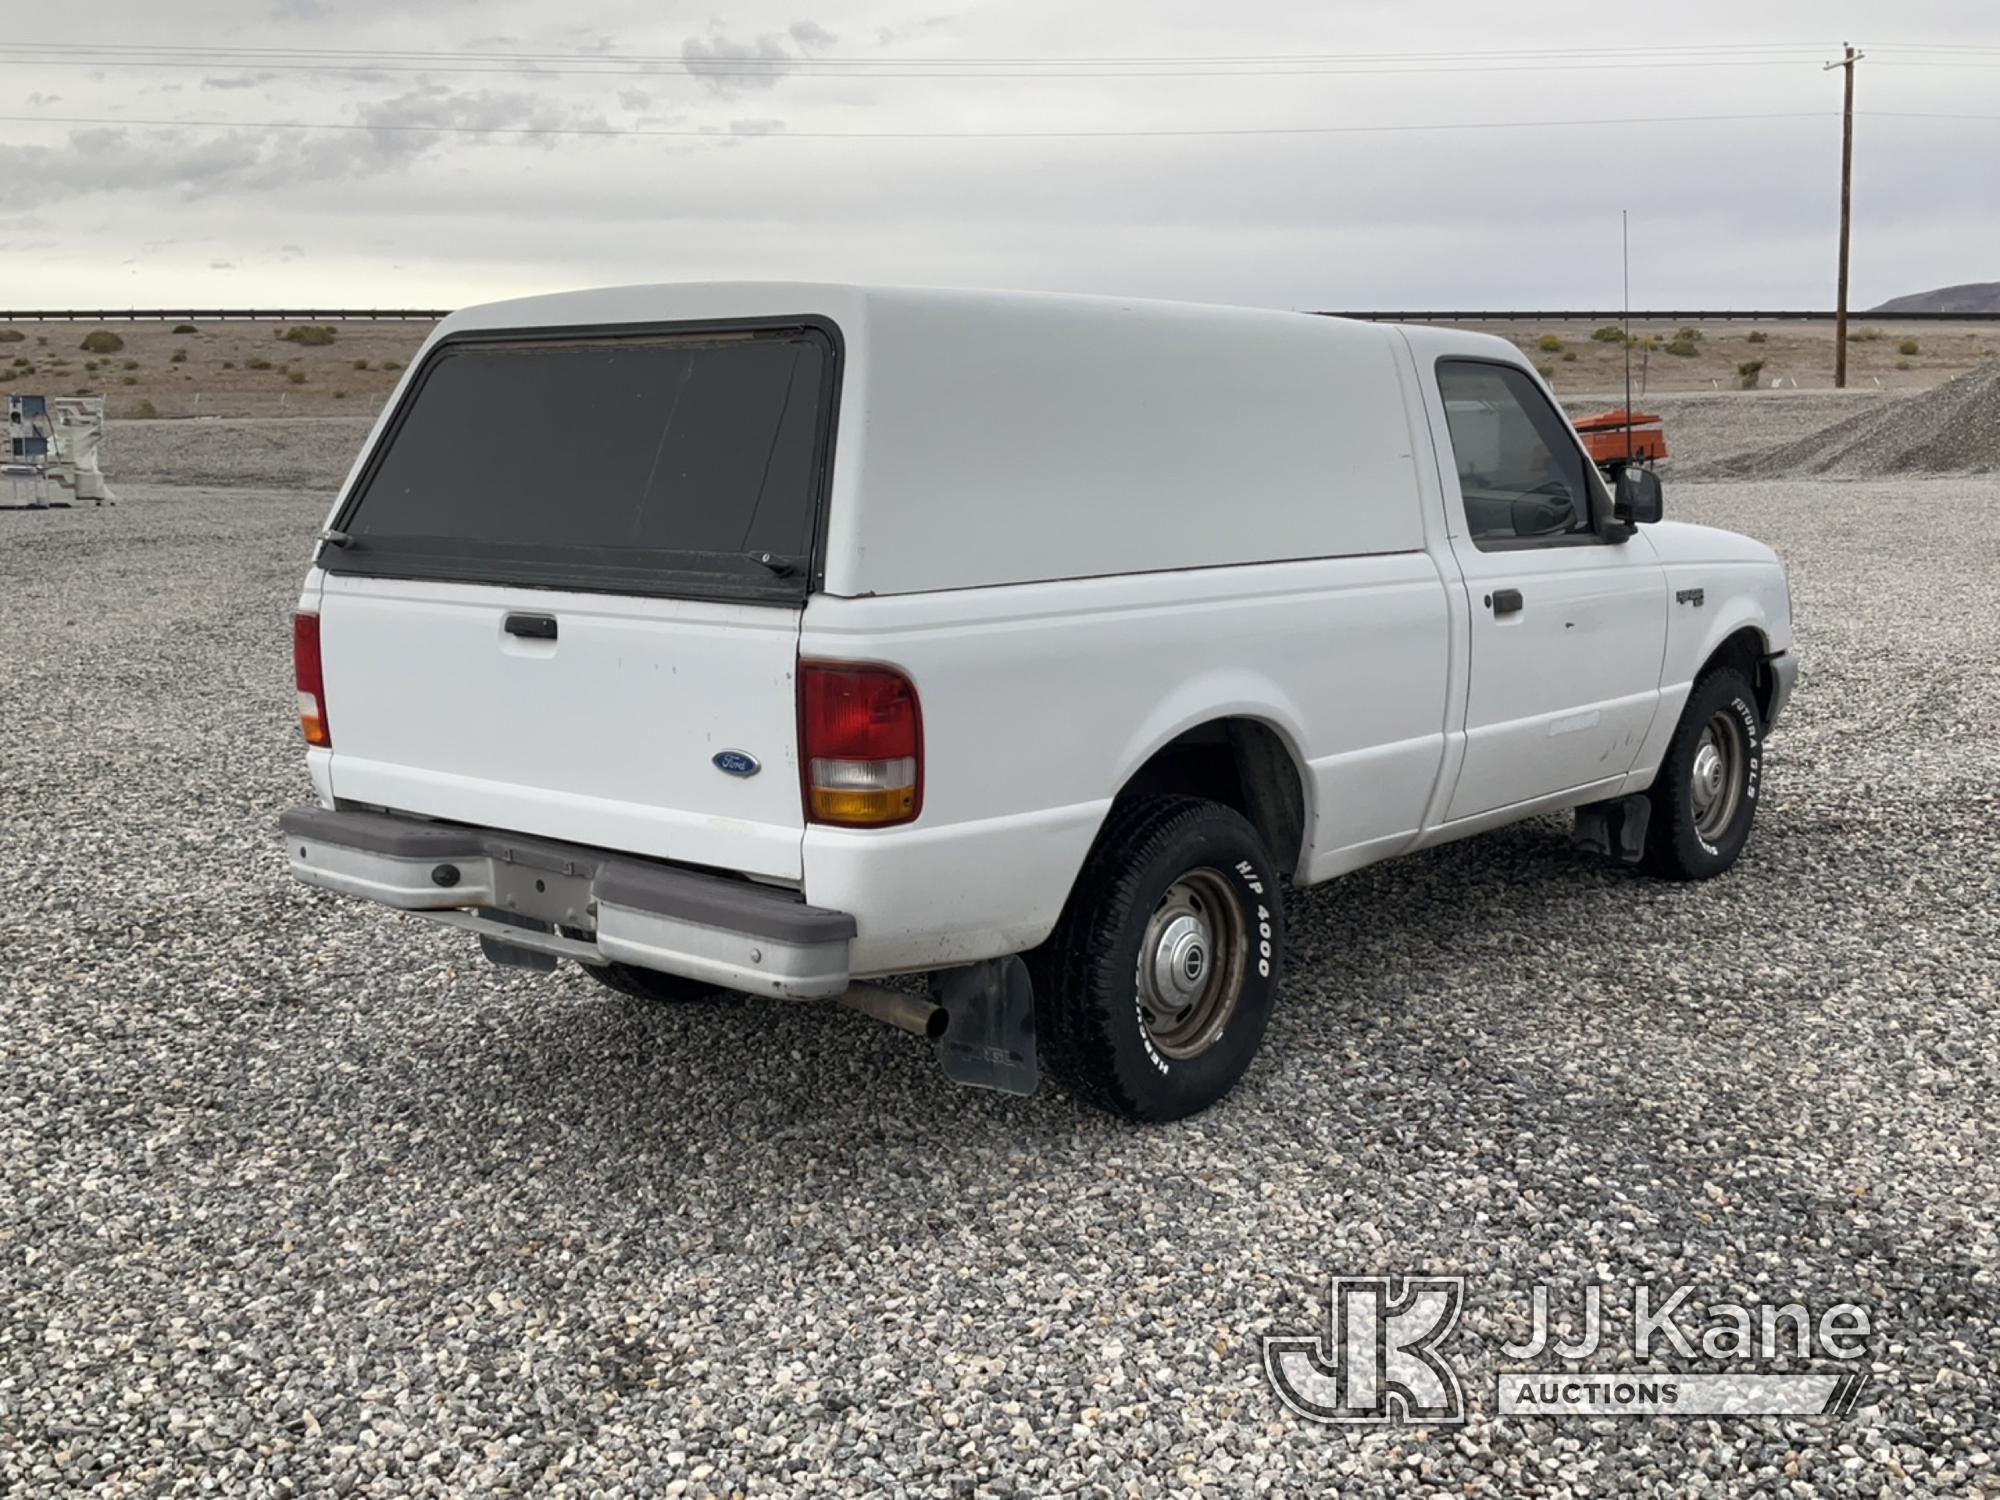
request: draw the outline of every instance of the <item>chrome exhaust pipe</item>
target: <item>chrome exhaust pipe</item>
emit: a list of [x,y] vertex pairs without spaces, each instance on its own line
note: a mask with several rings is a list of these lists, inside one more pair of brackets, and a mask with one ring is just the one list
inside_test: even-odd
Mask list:
[[836,997],[839,1003],[908,1032],[934,1040],[942,1035],[947,1023],[946,1011],[929,997],[869,984],[854,984]]

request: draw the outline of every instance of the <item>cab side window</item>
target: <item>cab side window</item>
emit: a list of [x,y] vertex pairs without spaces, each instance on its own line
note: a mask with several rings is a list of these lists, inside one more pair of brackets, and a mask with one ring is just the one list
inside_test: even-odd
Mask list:
[[1563,417],[1524,371],[1504,364],[1449,360],[1438,363],[1437,372],[1470,534],[1476,544],[1536,545],[1591,538],[1593,485],[1589,463]]

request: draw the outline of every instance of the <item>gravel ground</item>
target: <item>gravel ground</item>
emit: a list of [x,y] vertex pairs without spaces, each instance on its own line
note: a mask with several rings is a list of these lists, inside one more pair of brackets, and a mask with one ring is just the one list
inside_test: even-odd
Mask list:
[[373,411],[356,418],[246,418],[181,421],[116,421],[108,423],[101,464],[116,493],[134,485],[261,487],[333,492],[341,485],[374,423]]
[[[0,1254],[0,1483],[9,1494],[1311,1494],[1775,1495],[2000,1492],[1988,1451],[1996,1439],[2000,874],[1993,834],[2000,753],[2000,480],[1670,487],[1671,512],[1763,535],[1791,559],[1806,680],[1768,759],[1764,818],[1739,869],[1701,888],[1660,885],[1571,853],[1551,820],[1386,865],[1294,898],[1292,966],[1262,1062],[1221,1108],[1176,1128],[1130,1129],[1047,1092],[1028,1102],[950,1089],[913,1040],[835,1007],[719,1002],[659,1008],[615,997],[570,968],[545,979],[485,967],[465,938],[289,883],[271,823],[308,791],[291,716],[287,619],[322,496],[132,485],[116,510],[0,515]],[[1572,1308],[1584,1283],[1697,1285],[1706,1298],[1861,1302],[1878,1328],[1865,1405],[1852,1419],[1542,1421],[1495,1418],[1493,1366],[1538,1280]],[[1444,1351],[1465,1370],[1473,1420],[1461,1430],[1329,1430],[1289,1417],[1260,1374],[1258,1336],[1321,1326],[1325,1277],[1429,1270],[1468,1276],[1468,1313]]]

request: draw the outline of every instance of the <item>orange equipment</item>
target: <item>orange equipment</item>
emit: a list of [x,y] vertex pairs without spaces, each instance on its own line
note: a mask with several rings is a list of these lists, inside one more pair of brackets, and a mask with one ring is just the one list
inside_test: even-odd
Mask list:
[[[1601,466],[1633,462],[1650,463],[1667,457],[1667,447],[1660,415],[1619,408],[1575,419],[1573,424],[1593,462]],[[1630,435],[1628,447],[1628,420]]]

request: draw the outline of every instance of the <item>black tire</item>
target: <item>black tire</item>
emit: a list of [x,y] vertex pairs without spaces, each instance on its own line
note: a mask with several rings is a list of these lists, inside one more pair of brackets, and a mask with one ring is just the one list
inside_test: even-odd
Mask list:
[[[1100,833],[1049,941],[1030,955],[1039,1051],[1048,1071],[1084,1100],[1129,1120],[1168,1121],[1198,1112],[1222,1097],[1242,1076],[1259,1048],[1281,977],[1284,918],[1276,866],[1254,829],[1241,815],[1217,803],[1186,796],[1162,796],[1117,807]],[[1167,982],[1184,1009],[1147,1011],[1148,997],[1157,1002]],[[1155,955],[1151,977],[1140,974],[1142,949]]]
[[636,999],[657,1002],[683,1002],[707,998],[724,993],[712,985],[679,976],[620,963],[610,963],[602,965],[582,965],[591,977],[615,992]]
[[[1737,861],[1752,829],[1760,787],[1764,728],[1757,700],[1749,681],[1733,666],[1714,669],[1695,683],[1648,797],[1651,803],[1643,868],[1656,875],[1681,880],[1709,879],[1726,871]],[[1721,771],[1704,755],[1705,744],[1721,757]],[[1716,799],[1731,798],[1725,807]]]

